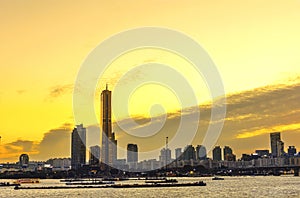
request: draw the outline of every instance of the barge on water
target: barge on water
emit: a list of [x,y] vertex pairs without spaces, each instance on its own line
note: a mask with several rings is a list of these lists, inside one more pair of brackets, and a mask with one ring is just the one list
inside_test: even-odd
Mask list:
[[207,186],[205,185],[207,184],[202,181],[198,181],[200,182],[186,183],[158,183],[146,184],[148,183],[140,184],[118,184],[106,185],[96,186],[92,185],[80,186],[35,186],[29,187],[15,186],[14,190],[27,189],[69,189],[96,188],[153,188],[158,187],[156,188],[165,187],[181,187],[200,186]]
[[12,184],[9,182],[1,182],[0,185],[0,187],[5,187],[16,186],[20,186],[20,184]]

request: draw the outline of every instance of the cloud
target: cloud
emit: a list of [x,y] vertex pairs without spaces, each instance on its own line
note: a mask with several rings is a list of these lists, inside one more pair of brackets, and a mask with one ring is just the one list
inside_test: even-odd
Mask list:
[[5,162],[6,161],[18,161],[19,156],[23,153],[31,154],[35,154],[38,152],[37,149],[37,142],[26,140],[16,140],[18,141],[11,142],[0,146],[0,151],[1,149],[0,155],[1,161]]
[[[235,153],[239,156],[244,152],[254,152],[255,149],[270,148],[269,143],[269,133],[276,131],[282,132],[282,138],[286,145],[294,145],[300,149],[300,145],[296,137],[300,137],[300,83],[297,81],[286,85],[282,84],[267,86],[228,95],[226,100],[227,102],[227,113],[221,135],[216,143],[221,146],[228,145],[233,148]],[[137,117],[132,119],[139,123],[139,127],[130,124],[127,119],[121,121],[127,130],[125,132],[117,126],[113,127],[117,130],[117,137],[122,140],[118,141],[122,147],[125,147],[127,142],[133,142],[143,146],[138,149],[142,151],[152,150],[158,147],[162,147],[165,143],[164,139],[168,135],[170,142],[178,129],[181,119],[188,118],[189,126],[184,129],[187,135],[193,132],[191,125],[199,123],[199,127],[192,142],[186,142],[183,138],[181,143],[177,143],[179,148],[183,144],[191,143],[194,145],[203,144],[203,140],[209,126],[213,127],[221,121],[220,118],[210,122],[211,110],[211,104],[200,105],[200,119],[198,121],[194,111],[199,107],[192,107],[184,113],[176,112],[168,116],[164,126],[155,134],[147,138],[139,138],[131,136],[131,133],[137,136],[141,133],[146,134],[152,129],[148,128],[150,120],[149,118]],[[152,123],[155,125],[159,125],[163,123],[157,122]],[[222,101],[222,98],[217,99]],[[159,155],[156,152],[156,157]]]
[[23,153],[29,154],[30,160],[46,160],[53,157],[70,157],[70,144],[71,138],[70,134],[73,127],[70,123],[66,123],[61,126],[57,128],[49,130],[44,134],[43,138],[40,142],[36,142],[27,140],[19,140],[9,143],[0,146],[1,151],[0,156],[2,162],[9,161],[18,161],[19,156]]
[[[298,80],[297,82],[284,85],[282,84],[262,87],[255,89],[237,93],[231,94],[227,96],[227,113],[222,131],[216,143],[221,146],[228,145],[232,147],[235,154],[239,157],[243,153],[248,153],[253,152],[257,149],[270,149],[269,132],[278,131],[282,132],[282,138],[286,145],[294,145],[299,148],[300,130],[300,84]],[[126,132],[115,123],[113,128],[116,133],[118,144],[122,150],[118,150],[118,156],[125,157],[124,151],[128,143],[137,143],[141,152],[151,151],[165,146],[165,136],[169,137],[171,150],[177,147],[183,147],[187,144],[201,144],[209,126],[214,127],[217,123],[221,121],[220,118],[210,121],[211,113],[211,103],[185,109],[182,111],[173,112],[166,115],[166,120],[162,119],[165,116],[160,116],[152,118],[152,127],[158,130],[153,133],[148,127],[151,121],[150,118],[139,116],[131,118],[140,126],[132,125],[129,119],[120,120],[121,125],[126,128]],[[19,155],[24,152],[30,153],[31,159],[40,160],[44,160],[55,157],[70,157],[70,150],[71,132],[74,126],[72,124],[66,123],[60,127],[47,131],[40,142],[35,142],[24,140],[20,140],[10,143],[1,146],[1,151],[0,155],[2,160],[17,160]],[[100,144],[100,130],[98,125],[87,126],[87,146]],[[188,123],[182,132],[185,134],[175,146],[170,143],[175,136],[183,119]],[[139,159],[152,158],[157,158],[159,151],[156,151],[147,156],[139,156]],[[192,134],[194,125],[199,123],[196,134]],[[197,116],[196,110],[200,108],[200,120]],[[187,136],[193,135],[193,140],[189,142]],[[148,137],[138,137],[141,134]]]
[[34,159],[45,160],[46,160],[53,157],[69,157],[70,155],[71,134],[72,128],[73,130],[73,125],[69,123],[66,123],[61,126],[57,128],[49,130],[49,131],[45,133],[43,138],[42,140],[37,146],[38,153],[32,156]]
[[67,84],[65,85],[58,85],[50,88],[50,94],[49,92],[48,98],[56,98],[62,96],[62,95],[72,93],[73,87],[74,87],[73,84]]
[[20,95],[21,95],[27,92],[27,90],[23,89],[15,91]]
[[295,130],[299,130],[300,116],[300,84],[291,84],[293,85],[282,86],[284,85],[276,86],[269,86],[255,89],[241,93],[235,94],[228,97],[228,112],[226,120],[226,124],[232,127],[238,124],[239,131],[236,136],[238,138],[249,138],[273,131],[287,131],[290,129]]

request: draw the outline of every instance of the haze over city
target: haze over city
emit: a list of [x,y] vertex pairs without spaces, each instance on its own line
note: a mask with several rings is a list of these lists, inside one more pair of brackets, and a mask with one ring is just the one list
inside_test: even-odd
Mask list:
[[[74,122],[73,107],[73,91],[76,77],[82,63],[89,53],[100,43],[112,35],[125,30],[143,26],[154,26],[165,27],[185,33],[198,42],[207,52],[219,70],[226,92],[227,113],[223,130],[215,145],[230,145],[239,159],[242,153],[252,153],[257,149],[270,149],[269,133],[279,131],[286,146],[294,145],[299,149],[300,129],[300,52],[299,1],[260,1],[242,2],[237,0],[224,2],[218,1],[201,2],[197,1],[173,1],[170,7],[168,2],[154,1],[117,1],[107,2],[91,1],[91,3],[65,1],[55,2],[46,0],[41,2],[14,2],[4,1],[0,3],[0,49],[1,87],[0,92],[1,122],[0,133],[1,139],[0,162],[15,162],[23,152],[29,154],[31,160],[45,160],[55,157],[70,157],[71,133],[75,125],[82,124]],[[196,145],[202,142],[204,133],[209,125],[211,102],[225,97],[211,98],[204,81],[187,69],[191,63],[167,51],[154,49],[141,49],[124,54],[116,59],[98,82],[97,93],[94,97],[95,114],[100,117],[100,93],[107,84],[113,92],[119,79],[127,72],[138,65],[144,64],[163,63],[171,66],[180,71],[194,89],[199,104],[189,103],[182,109],[189,109],[187,116],[191,116],[190,123],[194,123],[193,116],[193,108],[200,106],[201,116],[199,129],[192,143]],[[161,141],[155,141],[132,139],[115,124],[113,126],[119,146],[126,148],[128,142],[137,142],[140,152],[164,146],[166,135],[171,136],[178,126],[180,104],[175,96],[164,87],[156,84],[141,86],[131,97],[128,105],[130,114],[142,127],[149,122],[149,117],[158,117],[168,112],[166,123],[161,131]],[[87,146],[100,144],[99,125],[88,120],[82,121],[87,130]],[[137,82],[147,76],[147,70],[140,69],[130,74],[123,88]],[[113,121],[127,122],[128,117],[124,112],[118,111],[118,106],[112,103],[114,110]],[[150,108],[153,104],[160,104],[166,109]],[[126,154],[121,152],[117,156],[121,158]]]

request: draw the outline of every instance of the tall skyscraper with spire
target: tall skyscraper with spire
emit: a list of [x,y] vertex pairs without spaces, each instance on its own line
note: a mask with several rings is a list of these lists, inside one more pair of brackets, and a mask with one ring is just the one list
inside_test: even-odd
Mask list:
[[102,125],[102,145],[101,162],[107,165],[113,166],[112,165],[116,162],[117,156],[117,140],[115,139],[115,135],[112,131],[111,112],[111,92],[112,91],[108,90],[108,86],[106,84],[106,89],[102,91],[101,96],[101,118],[100,122]]

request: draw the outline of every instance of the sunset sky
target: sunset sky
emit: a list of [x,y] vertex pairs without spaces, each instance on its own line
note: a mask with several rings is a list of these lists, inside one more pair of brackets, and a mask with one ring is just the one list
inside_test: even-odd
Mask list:
[[[83,62],[90,52],[103,41],[113,35],[128,29],[149,26],[164,27],[182,32],[197,41],[209,55],[219,70],[225,88],[227,99],[227,115],[222,133],[217,143],[222,146],[230,145],[239,158],[243,152],[251,153],[256,149],[269,148],[269,132],[282,131],[282,138],[285,143],[285,150],[288,145],[294,145],[300,150],[300,25],[300,0],[285,1],[281,0],[259,0],[245,1],[235,0],[221,1],[213,0],[209,1],[199,0],[191,1],[135,0],[113,1],[83,1],[59,0],[27,1],[5,0],[0,2],[0,99],[1,117],[0,134],[1,138],[0,153],[0,162],[16,162],[20,153],[28,153],[32,160],[46,160],[52,157],[70,157],[70,132],[76,123],[73,117],[73,89],[77,74]],[[117,81],[129,70],[140,64],[156,62],[167,64],[179,70],[194,88],[203,84],[203,89],[197,89],[195,93],[201,104],[202,124],[192,144],[201,144],[202,135],[209,122],[209,95],[202,79],[193,76],[193,71],[184,69],[191,65],[180,57],[165,51],[144,49],[123,55],[114,61],[110,68],[99,82],[95,99],[95,112],[99,117],[99,94],[107,82],[113,91]],[[143,124],[152,113],[148,111],[153,103],[160,103],[174,116],[169,117],[162,131],[174,131],[178,123],[176,111],[180,106],[173,93],[156,85],[149,85],[140,88],[129,100],[130,114]],[[117,134],[118,143],[124,147],[130,141],[140,141],[135,139],[131,140],[116,125],[114,129]],[[97,123],[83,123],[91,134],[97,134]],[[129,84],[146,75],[148,71],[142,70],[129,79]],[[151,140],[141,140],[141,151],[153,148]],[[127,122],[123,114],[114,116]],[[91,139],[87,141],[91,145],[98,142]],[[163,95],[164,97],[154,97],[154,95]],[[121,152],[118,156],[123,157]]]

